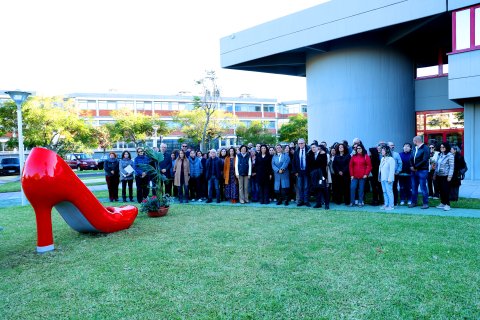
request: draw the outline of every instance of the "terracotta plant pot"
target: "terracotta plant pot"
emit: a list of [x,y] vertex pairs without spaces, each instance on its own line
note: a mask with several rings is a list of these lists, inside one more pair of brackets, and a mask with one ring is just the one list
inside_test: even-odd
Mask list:
[[148,214],[149,217],[161,217],[167,215],[169,207],[162,207],[157,210],[159,211],[149,211]]

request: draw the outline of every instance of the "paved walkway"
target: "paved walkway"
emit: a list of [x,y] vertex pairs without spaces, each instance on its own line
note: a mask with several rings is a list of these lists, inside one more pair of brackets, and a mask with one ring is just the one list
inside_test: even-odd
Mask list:
[[[428,209],[420,209],[420,207],[410,208],[406,206],[397,206],[393,211],[386,211],[382,210],[377,206],[371,206],[367,205],[363,208],[353,207],[348,207],[344,205],[331,205],[330,212],[339,210],[344,211],[369,212],[376,212],[392,214],[422,215],[437,216],[462,217],[480,218],[480,209],[465,209],[455,208],[455,203],[453,201],[451,211],[445,211],[432,207]],[[463,181],[460,190],[460,196],[470,198],[480,198],[480,182]],[[21,196],[20,192],[10,192],[6,193],[0,193],[0,208],[4,207],[17,206],[21,205]],[[321,212],[325,212],[325,209],[316,209],[305,207],[298,207],[292,202],[287,208],[284,205],[278,206],[274,203],[267,205],[262,205],[258,203],[250,203],[245,205],[235,204],[235,206],[248,208],[251,207],[273,207],[281,209],[309,210]],[[107,189],[106,185],[88,186],[91,191],[99,191]],[[231,206],[230,202],[223,202],[218,204],[214,202],[208,205],[219,206]],[[191,202],[187,205],[205,205],[205,202]],[[107,197],[98,199],[103,203],[108,203]],[[99,178],[98,181],[104,181],[103,178]],[[118,205],[122,205],[122,202],[118,202]]]

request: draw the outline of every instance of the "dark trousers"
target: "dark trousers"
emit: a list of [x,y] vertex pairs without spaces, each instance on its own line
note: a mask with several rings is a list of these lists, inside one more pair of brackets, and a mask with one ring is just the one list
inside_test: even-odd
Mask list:
[[427,178],[428,184],[428,193],[429,197],[439,197],[439,186],[437,180],[433,180],[434,170],[432,170],[428,172],[428,180]]
[[118,200],[118,192],[119,180],[119,176],[106,176],[106,181],[108,189],[110,202],[111,201]]
[[411,179],[410,175],[406,176],[407,175],[401,175],[403,176],[399,176],[400,194],[400,200],[403,201],[411,201],[411,192],[412,194],[411,187]]
[[326,208],[329,208],[330,198],[330,193],[328,185],[324,188],[319,188],[314,191],[314,192],[316,199],[316,205],[321,206],[323,202],[324,203]]
[[394,204],[395,206],[399,204],[398,198],[399,198],[398,190],[399,180],[399,175],[395,175],[393,184],[393,188]]
[[135,178],[137,190],[137,199],[138,203],[141,203],[143,199],[147,198],[149,193],[149,185],[148,187],[149,181],[148,176],[143,177],[143,178],[140,176],[136,176]]
[[451,186],[450,188],[451,183],[448,181],[448,177],[446,176],[436,176],[436,180],[440,195],[441,203],[445,205],[450,205],[450,192]]
[[290,188],[280,188],[280,190],[277,190],[275,191],[277,199],[277,203],[282,203],[284,200],[287,206],[290,200]]
[[258,184],[259,196],[259,200],[261,204],[269,204],[270,202],[269,197],[270,199],[270,188],[269,184],[262,183],[264,184]]
[[129,194],[129,200],[132,201],[133,201],[133,179],[129,179],[131,180],[122,180],[122,195],[123,201],[126,201],[126,188],[128,184]]
[[346,174],[342,175],[344,176],[336,175],[335,176],[335,180],[337,180],[333,183],[336,185],[335,190],[335,202],[340,205],[343,201],[346,204],[350,204],[350,187],[351,177]]
[[372,201],[374,205],[376,205],[383,202],[383,191],[381,185],[381,184],[378,180],[378,176],[376,175],[372,175],[372,177],[369,177],[372,191]]
[[198,190],[200,186],[199,185],[200,178],[198,177],[190,177],[189,182],[189,187],[188,187],[190,195],[190,199],[195,200],[196,200],[200,199],[200,195]]

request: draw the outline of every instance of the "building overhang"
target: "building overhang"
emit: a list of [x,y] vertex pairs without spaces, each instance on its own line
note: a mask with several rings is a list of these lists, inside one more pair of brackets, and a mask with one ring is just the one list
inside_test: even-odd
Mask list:
[[306,76],[306,60],[309,54],[319,54],[328,52],[347,43],[375,40],[386,46],[402,47],[407,51],[412,51],[419,66],[436,64],[438,57],[438,49],[448,50],[451,45],[451,22],[447,1],[429,0],[367,0],[361,1],[331,0],[331,1],[257,26],[231,35],[220,40],[221,65],[223,68],[299,76]]

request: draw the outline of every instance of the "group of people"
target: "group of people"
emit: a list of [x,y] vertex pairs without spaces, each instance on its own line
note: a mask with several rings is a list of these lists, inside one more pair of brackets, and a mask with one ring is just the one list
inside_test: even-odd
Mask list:
[[[361,140],[356,137],[350,147],[347,141],[338,142],[327,148],[327,143],[314,141],[308,147],[302,138],[295,144],[269,146],[264,144],[251,144],[217,150],[213,149],[206,154],[189,148],[188,144],[182,142],[181,149],[168,152],[166,144],[161,144],[160,151],[165,157],[158,166],[167,179],[163,184],[166,193],[177,198],[179,203],[193,201],[247,203],[251,201],[266,205],[275,200],[277,205],[288,205],[294,200],[297,206],[311,206],[310,201],[314,197],[314,208],[329,208],[331,200],[337,204],[361,207],[365,205],[365,191],[372,190],[372,205],[381,205],[381,209],[393,210],[396,205],[416,206],[419,186],[423,197],[422,208],[427,209],[429,198],[440,196],[441,203],[438,208],[450,211],[450,200],[458,200],[458,189],[467,169],[465,162],[458,147],[451,147],[447,141],[437,146],[424,144],[421,136],[415,136],[412,144],[405,142],[402,152],[397,153],[393,142],[380,141],[377,146],[366,149]],[[124,203],[128,200],[133,201],[133,180],[136,184],[138,203],[147,198],[151,189],[153,194],[156,186],[142,164],[151,164],[153,160],[146,155],[143,148],[139,146],[134,160],[128,151],[124,151],[120,159],[116,159],[116,153],[110,152],[110,158],[104,163],[110,201],[118,201],[118,184],[122,181],[122,196]]]

